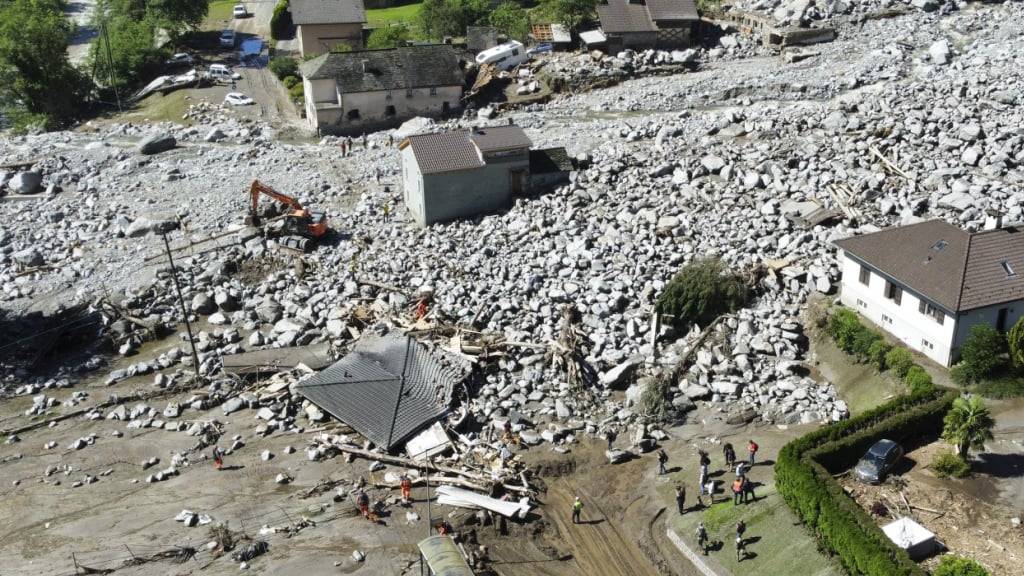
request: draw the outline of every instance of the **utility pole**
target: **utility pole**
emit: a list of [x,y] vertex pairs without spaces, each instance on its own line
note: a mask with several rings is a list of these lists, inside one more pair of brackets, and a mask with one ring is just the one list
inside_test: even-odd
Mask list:
[[176,290],[186,327],[192,354],[194,371],[197,382],[200,378],[200,366],[197,352],[189,318],[189,314],[184,301],[170,247],[167,239],[166,232],[161,232],[163,239],[169,264],[171,268],[172,277]]
[[113,89],[119,112],[123,112],[122,106],[120,101],[117,87],[115,81],[115,74],[109,37],[105,18],[100,24],[100,32],[103,36],[108,66],[108,78],[112,89]]

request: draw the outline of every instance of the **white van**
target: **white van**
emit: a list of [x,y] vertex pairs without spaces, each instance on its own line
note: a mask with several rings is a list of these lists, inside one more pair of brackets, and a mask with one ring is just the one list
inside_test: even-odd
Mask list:
[[531,58],[527,53],[523,44],[517,41],[511,41],[480,52],[476,57],[476,61],[478,65],[490,64],[500,69],[509,70],[522,63],[527,61]]
[[241,74],[234,72],[227,66],[223,64],[211,64],[209,67],[208,74],[213,80],[228,82],[241,79]]

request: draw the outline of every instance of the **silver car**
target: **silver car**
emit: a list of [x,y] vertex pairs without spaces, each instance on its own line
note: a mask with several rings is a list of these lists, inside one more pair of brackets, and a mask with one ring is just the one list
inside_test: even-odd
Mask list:
[[884,481],[887,475],[904,454],[902,447],[892,440],[884,439],[874,444],[856,465],[853,471],[856,478],[861,481],[872,484],[878,484]]

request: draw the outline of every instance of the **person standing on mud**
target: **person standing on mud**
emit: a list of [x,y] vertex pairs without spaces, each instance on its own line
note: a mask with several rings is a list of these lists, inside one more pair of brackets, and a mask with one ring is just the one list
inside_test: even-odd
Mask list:
[[759,449],[758,444],[751,439],[748,442],[748,462],[751,467],[755,465],[755,457],[758,450]]
[[214,464],[215,469],[219,471],[223,468],[223,457],[224,453],[219,447],[215,446],[212,453]]
[[685,488],[681,485],[677,485],[675,489],[675,497],[679,514],[681,515],[685,514]]
[[617,436],[613,428],[609,428],[606,432],[605,437],[607,441],[607,450],[610,451],[613,449],[613,443]]
[[658,460],[658,474],[663,475],[667,473],[667,468],[668,456],[664,449],[660,449],[657,456]]
[[707,556],[708,552],[708,535],[703,521],[701,521],[696,529],[696,537],[698,542],[698,546],[701,550],[703,555]]
[[581,512],[583,508],[583,504],[579,496],[576,496],[574,501],[572,505],[572,520],[573,524],[578,524],[581,520]]
[[[701,507],[703,507],[703,502],[701,497],[705,494],[708,477],[708,467],[706,464],[702,463],[699,470],[699,479],[698,502]],[[713,495],[710,495],[713,503]]]
[[735,451],[731,443],[726,443],[723,447],[723,455],[725,460],[725,464],[727,469],[731,469],[735,466],[736,456]]

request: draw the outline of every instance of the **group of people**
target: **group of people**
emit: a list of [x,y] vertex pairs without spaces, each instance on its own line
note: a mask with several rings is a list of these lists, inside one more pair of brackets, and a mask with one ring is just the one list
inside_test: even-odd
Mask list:
[[[741,519],[736,525],[735,530],[735,547],[737,562],[741,562],[747,557],[745,533],[746,529],[745,521]],[[703,521],[701,521],[696,528],[695,533],[698,545],[703,555],[708,555],[708,552],[712,545],[707,530]]]

